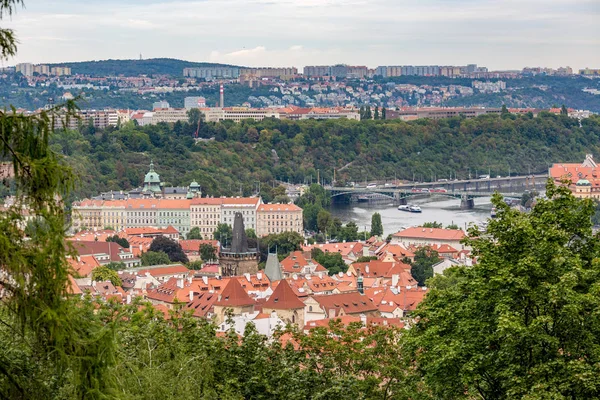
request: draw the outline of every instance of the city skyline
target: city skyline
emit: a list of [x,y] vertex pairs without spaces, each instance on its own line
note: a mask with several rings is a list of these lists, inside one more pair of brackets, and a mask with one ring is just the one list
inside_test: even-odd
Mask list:
[[556,67],[569,65],[574,69],[599,67],[600,53],[592,50],[600,47],[600,29],[594,23],[600,15],[600,5],[590,0],[567,2],[534,0],[520,1],[513,0],[483,1],[460,0],[451,2],[429,1],[412,4],[406,1],[316,0],[229,0],[179,1],[161,0],[148,3],[135,0],[80,4],[71,0],[60,0],[51,4],[31,0],[6,23],[6,27],[15,29],[19,41],[18,56],[2,63],[9,66],[19,62],[48,63],[108,59],[159,58],[164,57],[249,66],[292,66],[301,68],[307,65],[334,64],[366,65],[373,69],[378,65],[461,65],[476,63],[494,70],[518,69],[537,66]]

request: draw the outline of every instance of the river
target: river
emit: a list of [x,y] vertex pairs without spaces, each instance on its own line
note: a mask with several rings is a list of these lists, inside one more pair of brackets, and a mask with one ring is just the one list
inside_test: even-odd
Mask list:
[[489,218],[492,206],[489,198],[475,198],[475,208],[470,210],[460,210],[460,199],[434,198],[411,200],[411,204],[419,205],[422,209],[422,213],[412,213],[398,210],[396,205],[392,203],[368,203],[334,204],[330,210],[333,216],[340,218],[344,224],[352,220],[359,226],[359,231],[370,230],[372,213],[378,212],[381,214],[384,231],[384,236],[398,232],[404,228],[434,221],[440,222],[445,226],[453,223],[464,229],[471,223],[479,223]]

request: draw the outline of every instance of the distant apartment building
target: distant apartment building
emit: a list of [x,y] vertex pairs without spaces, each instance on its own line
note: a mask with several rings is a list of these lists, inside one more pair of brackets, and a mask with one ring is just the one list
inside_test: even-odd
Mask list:
[[313,77],[330,76],[331,72],[330,70],[330,66],[305,66],[303,70],[303,75],[307,77]]
[[285,78],[292,78],[298,74],[297,68],[294,67],[286,68],[262,67],[260,68],[244,68],[240,69],[240,76],[243,76],[247,78],[253,77],[258,78],[268,77]]
[[[67,76],[71,75],[71,68],[69,67],[54,67],[50,68],[50,74],[56,76]],[[46,66],[45,66],[46,68],[48,67]]]
[[600,77],[600,69],[596,69],[584,68],[586,69],[581,69],[579,72],[580,75],[588,77]]
[[16,72],[19,72],[25,76],[33,76],[34,71],[34,67],[33,64],[29,63],[20,63],[16,65]]
[[193,97],[185,97],[184,100],[184,108],[188,110],[194,108],[205,108],[206,106],[206,99],[203,97],[195,96],[191,96]]
[[256,233],[258,237],[262,237],[272,234],[277,234],[290,231],[303,234],[303,217],[301,208],[293,204],[262,204],[258,207],[257,214]]
[[193,67],[189,68],[183,68],[183,77],[202,78],[206,79],[227,78],[239,78],[240,74],[240,67]]
[[497,93],[506,90],[506,84],[504,81],[490,82],[472,81],[472,87],[482,92],[487,93]]
[[163,100],[159,100],[161,101],[153,102],[152,106],[153,110],[158,109],[166,109],[170,108],[170,104],[167,101]]
[[465,107],[425,107],[421,108],[410,108],[399,110],[393,110],[391,109],[386,111],[386,119],[397,119],[410,120],[426,118],[437,120],[437,119],[441,119],[461,116],[467,118],[474,118],[481,115],[485,115],[489,114],[498,115],[501,113],[501,108],[479,108],[475,107],[471,108]]
[[33,68],[33,72],[42,75],[50,75],[50,69],[48,65],[35,65]]
[[258,109],[243,107],[234,107],[220,108],[207,108],[200,110],[204,113],[206,122],[216,122],[228,120],[231,120],[235,122],[239,122],[245,119],[253,119],[257,121],[260,121],[266,118],[279,118],[279,113],[269,109]]
[[152,122],[153,124],[157,124],[162,122],[169,123],[175,123],[179,121],[188,121],[188,109],[184,108],[164,108],[162,109],[154,109],[153,113]]
[[81,125],[90,125],[97,129],[103,129],[109,126],[116,126],[120,123],[125,123],[131,119],[127,110],[79,110],[75,117],[66,118],[65,116],[59,116],[54,122],[54,129],[76,129]]

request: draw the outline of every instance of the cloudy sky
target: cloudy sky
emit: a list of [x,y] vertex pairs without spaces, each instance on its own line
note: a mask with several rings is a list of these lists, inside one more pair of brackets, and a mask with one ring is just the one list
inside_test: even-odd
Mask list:
[[519,69],[525,66],[563,66],[600,68],[600,0],[189,0],[51,0],[25,0],[26,6],[10,19],[4,18],[3,26],[15,29],[20,42],[18,56],[7,63],[26,62],[42,63],[117,58],[138,58],[141,52],[144,58],[167,57],[198,61],[221,62],[252,66],[297,66],[342,63],[375,67],[379,65],[422,65],[426,64],[459,65],[474,63],[494,69]]

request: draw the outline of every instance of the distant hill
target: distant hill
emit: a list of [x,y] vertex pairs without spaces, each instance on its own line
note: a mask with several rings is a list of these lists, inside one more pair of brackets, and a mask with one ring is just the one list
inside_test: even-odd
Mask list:
[[71,67],[73,74],[82,74],[96,76],[118,75],[133,76],[137,76],[143,74],[164,74],[174,76],[182,76],[183,67],[194,67],[228,66],[224,64],[197,62],[166,58],[155,58],[153,59],[145,59],[139,60],[135,59],[125,60],[105,60],[77,62],[68,62],[56,64],[49,64],[52,66],[66,66]]

